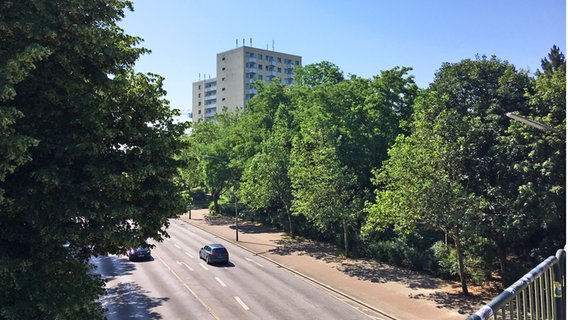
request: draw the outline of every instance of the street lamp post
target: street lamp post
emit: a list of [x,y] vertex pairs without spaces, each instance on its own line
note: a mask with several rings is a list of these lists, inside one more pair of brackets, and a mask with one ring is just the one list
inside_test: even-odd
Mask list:
[[[236,180],[234,176],[235,175],[232,175],[233,181],[233,190],[234,194],[233,194],[235,202],[235,242],[239,242],[239,233],[238,214],[238,205],[236,193],[235,187],[236,189]],[[207,155],[201,154],[196,155],[200,157],[201,157],[214,159],[221,162],[225,163],[228,169],[228,162],[225,160],[221,158],[214,156]]]
[[517,121],[521,122],[538,129],[541,130],[549,132],[553,132],[564,138],[561,132],[552,127],[536,121],[528,119],[524,117],[517,115],[512,112],[508,112],[507,111],[506,116]]

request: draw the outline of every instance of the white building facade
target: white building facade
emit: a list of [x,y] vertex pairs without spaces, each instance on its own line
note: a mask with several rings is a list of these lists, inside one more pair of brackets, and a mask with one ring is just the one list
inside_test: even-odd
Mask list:
[[278,78],[287,85],[293,84],[293,71],[296,66],[302,66],[301,56],[244,46],[217,54],[216,73],[216,78],[201,80],[192,84],[192,118],[194,122],[201,121],[212,121],[216,113],[220,113],[226,107],[229,112],[238,108],[245,110],[247,101],[257,93],[252,84],[256,81],[270,82],[273,78]]

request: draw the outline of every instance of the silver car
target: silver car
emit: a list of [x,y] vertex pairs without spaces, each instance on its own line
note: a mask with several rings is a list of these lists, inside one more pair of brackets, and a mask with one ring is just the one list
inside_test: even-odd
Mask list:
[[229,254],[227,250],[223,245],[219,244],[209,244],[204,246],[204,247],[200,249],[199,254],[200,259],[204,259],[208,264],[223,263],[227,264],[229,261]]

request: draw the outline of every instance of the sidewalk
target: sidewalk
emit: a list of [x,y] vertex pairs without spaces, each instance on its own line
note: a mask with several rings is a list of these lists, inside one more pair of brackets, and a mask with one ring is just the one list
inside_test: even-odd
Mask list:
[[[291,240],[283,233],[248,221],[239,221],[239,245],[261,256],[355,300],[377,311],[385,313],[399,320],[429,319],[450,320],[463,320],[485,303],[474,298],[466,299],[460,295],[460,289],[457,284],[444,281],[418,273],[393,267],[373,261],[358,259],[345,259],[338,256],[338,251],[331,246],[308,240],[298,241]],[[186,213],[178,218],[182,220],[234,243],[236,233],[233,218],[221,216],[209,217],[207,209],[193,209],[191,221]]]

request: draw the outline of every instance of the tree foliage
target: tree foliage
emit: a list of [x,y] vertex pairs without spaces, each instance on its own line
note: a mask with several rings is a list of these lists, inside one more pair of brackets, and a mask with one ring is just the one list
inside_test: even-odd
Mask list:
[[[436,272],[442,269],[455,269],[461,280],[463,292],[468,293],[467,283],[474,275],[478,280],[498,273],[505,284],[519,276],[513,270],[529,270],[541,258],[552,253],[564,243],[565,217],[565,138],[559,132],[565,131],[565,69],[562,54],[554,48],[546,60],[554,67],[533,77],[504,60],[483,56],[442,65],[429,87],[421,91],[415,84],[409,68],[397,67],[367,79],[352,75],[346,79],[338,67],[327,61],[295,69],[295,85],[287,86],[277,82],[256,84],[259,92],[247,103],[247,111],[229,121],[221,114],[218,122],[196,124],[193,150],[219,150],[210,154],[222,157],[236,173],[240,201],[245,207],[240,213],[246,217],[270,222],[292,234],[327,240],[343,247],[346,255],[395,256],[404,251],[407,255],[393,260],[408,267]],[[511,110],[553,127],[556,131],[540,132],[513,121],[504,115]],[[199,137],[216,137],[207,146]],[[386,249],[397,253],[381,254]],[[209,172],[212,177],[221,172]]]
[[125,252],[127,247],[144,243],[149,237],[159,240],[166,236],[167,218],[180,213],[183,209],[178,187],[173,183],[178,164],[173,157],[184,146],[179,138],[187,125],[172,121],[177,112],[171,109],[163,98],[162,78],[158,75],[133,73],[132,68],[137,58],[148,50],[136,47],[140,39],[126,35],[115,23],[124,16],[124,9],[132,9],[130,1],[34,1],[2,2],[0,61],[0,106],[3,153],[0,180],[2,195],[0,217],[0,319],[33,319],[38,318],[61,319],[102,318],[102,310],[96,298],[104,292],[101,280],[89,270],[88,260],[93,255]]

